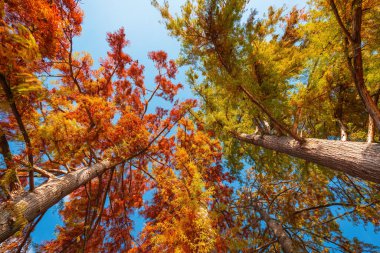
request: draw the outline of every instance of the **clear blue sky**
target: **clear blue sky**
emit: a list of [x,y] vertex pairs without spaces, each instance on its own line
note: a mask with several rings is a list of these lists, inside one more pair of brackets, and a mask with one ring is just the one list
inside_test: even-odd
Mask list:
[[[173,38],[169,37],[164,25],[159,21],[161,20],[159,12],[151,6],[150,0],[82,0],[81,6],[84,11],[85,16],[83,25],[82,36],[75,41],[75,47],[76,51],[86,51],[90,53],[96,61],[105,54],[108,48],[105,38],[107,32],[112,32],[123,26],[125,29],[130,45],[127,51],[134,59],[138,59],[141,64],[145,65],[145,74],[147,83],[152,83],[155,72],[152,64],[147,56],[148,51],[163,50],[168,53],[170,58],[177,58],[179,53],[180,47],[179,43]],[[54,230],[56,225],[61,223],[57,210],[57,207],[53,207],[45,216],[38,226],[32,236],[35,243],[54,238]],[[306,2],[302,0],[256,0],[251,3],[249,7],[256,8],[261,14],[271,5],[281,6],[285,3],[289,6],[296,4],[301,7]],[[361,238],[368,242],[380,241],[380,237],[373,233],[370,227],[367,232],[360,228],[355,228],[344,222],[345,233],[350,236],[356,236]],[[185,89],[181,93],[183,98],[192,96],[190,90],[186,85],[184,70],[180,70],[177,81],[185,85]],[[184,0],[168,0],[173,11],[178,12],[181,4],[185,2]],[[137,226],[141,227],[143,222],[142,220],[136,220]]]

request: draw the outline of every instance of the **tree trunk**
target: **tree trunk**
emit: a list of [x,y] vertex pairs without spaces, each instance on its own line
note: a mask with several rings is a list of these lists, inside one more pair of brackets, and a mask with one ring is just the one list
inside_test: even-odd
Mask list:
[[371,116],[373,118],[374,122],[378,129],[380,129],[380,111],[377,106],[375,102],[371,97],[366,87],[364,79],[364,75],[362,53],[361,27],[362,23],[362,0],[357,0],[359,1],[354,1],[353,18],[353,34],[352,38],[353,40],[352,44],[354,73],[356,76],[356,78],[354,77],[355,84],[361,98],[368,112]]
[[283,136],[281,137],[270,135],[263,135],[235,134],[235,138],[245,142],[283,153],[312,162],[342,172],[346,173],[352,176],[380,184],[380,144],[373,143],[345,141],[326,140],[307,138],[302,144],[292,138]]
[[291,239],[285,231],[282,226],[282,225],[270,217],[270,215],[262,209],[263,208],[255,204],[255,208],[257,212],[258,211],[261,217],[265,222],[270,229],[272,230],[278,241],[284,253],[292,253],[297,252],[294,247]]
[[338,119],[339,129],[340,127],[340,133],[341,141],[347,141],[348,137],[347,131],[347,127],[344,125],[342,121]]
[[25,193],[18,197],[14,200],[5,202],[0,205],[0,243],[2,242],[19,230],[27,223],[32,221],[42,213],[60,201],[64,197],[80,187],[94,178],[100,175],[113,166],[110,161],[106,160],[89,167],[83,168],[65,175],[60,178],[50,180],[37,188],[32,192]]
[[[372,143],[374,141],[375,133],[375,127],[373,118],[369,115],[368,127],[367,140],[368,143]],[[377,106],[380,96],[380,90],[378,90],[376,94],[373,96],[374,100],[374,101],[376,105]]]
[[371,116],[372,115],[369,115],[368,126],[367,141],[368,143],[372,143],[374,141],[375,131],[375,127],[373,119]]
[[346,51],[346,56],[350,71],[352,75],[356,88],[363,103],[366,109],[373,119],[375,125],[380,131],[380,110],[372,99],[366,87],[364,77],[363,61],[362,56],[362,37],[361,39],[362,19],[363,14],[362,5],[362,0],[354,0],[352,3],[352,35],[345,26],[340,16],[337,8],[335,4],[334,0],[330,0],[329,2],[335,17],[338,23],[346,37],[345,44],[346,50],[348,45],[348,40],[350,43],[352,48],[353,60],[353,65],[347,51]]

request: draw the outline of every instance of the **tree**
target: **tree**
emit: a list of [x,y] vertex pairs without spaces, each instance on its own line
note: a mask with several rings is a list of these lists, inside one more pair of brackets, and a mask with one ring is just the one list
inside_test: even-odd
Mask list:
[[[330,0],[329,4],[340,27],[345,36],[345,45],[347,48],[350,43],[352,54],[351,58],[347,49],[347,63],[358,92],[367,110],[378,129],[380,129],[380,112],[377,103],[372,98],[365,85],[363,64],[362,47],[362,34],[363,10],[363,2],[360,0],[349,3],[342,5],[340,9],[352,15],[344,23],[337,6],[334,0]],[[376,6],[374,2],[369,1],[364,8],[372,8],[376,9]],[[350,24],[349,29],[345,24]]]
[[[210,252],[218,247],[218,243],[224,240],[218,236],[218,213],[215,213],[215,201],[226,204],[232,190],[223,183],[232,179],[228,173],[221,171],[221,148],[217,140],[213,139],[209,134],[203,132],[188,119],[183,118],[179,122],[177,130],[174,136],[161,139],[148,155],[150,160],[135,160],[124,164],[120,170],[114,172],[113,180],[110,182],[111,173],[103,177],[102,181],[96,181],[85,189],[81,188],[71,195],[70,201],[66,202],[62,214],[64,218],[64,226],[58,228],[58,238],[47,243],[40,250],[44,252],[55,252],[65,250],[69,252],[74,252],[79,248],[86,252],[96,251],[113,252],[119,251],[146,252],[178,251],[183,252]],[[147,219],[139,239],[131,235],[133,224],[130,215],[134,210],[139,210],[140,214]],[[106,207],[103,201],[106,197],[99,197],[98,193],[109,195],[109,203]],[[104,191],[99,190],[99,182],[103,182],[108,190]],[[153,191],[152,199],[144,199],[144,195]]]
[[[73,52],[73,37],[80,35],[82,14],[77,1],[40,1],[36,2],[32,1],[8,1],[1,4],[2,24],[1,62],[1,76],[2,92],[1,149],[6,167],[1,173],[1,224],[1,241],[43,214],[47,209],[59,201],[66,195],[107,171],[133,159],[140,159],[143,154],[147,153],[155,142],[159,141],[194,104],[191,100],[181,103],[174,101],[177,91],[182,85],[172,83],[177,70],[173,60],[167,60],[167,54],[163,52],[152,52],[149,56],[155,63],[159,74],[155,77],[156,84],[153,91],[147,91],[144,84],[143,73],[144,68],[123,51],[128,44],[123,28],[106,36],[111,49],[97,70],[92,67],[93,61],[88,53],[79,54]],[[168,111],[163,108],[148,108],[153,98],[161,98],[176,105]],[[43,86],[37,77],[43,78],[56,78],[55,86]],[[25,143],[17,154],[11,154],[10,144]],[[39,180],[40,187],[34,188],[35,173],[48,180]],[[25,188],[29,188],[30,193],[21,193]],[[24,180],[26,171],[30,182]]]
[[259,252],[317,252],[377,252],[378,248],[364,242],[347,238],[339,220],[343,219],[356,221],[363,226],[368,222],[378,228],[378,221],[379,217],[377,211],[379,203],[378,191],[362,184],[353,178],[344,175],[335,178],[330,174],[318,169],[315,165],[310,164],[306,167],[304,164],[289,166],[285,170],[281,168],[286,165],[286,155],[272,159],[270,163],[264,158],[256,163],[254,167],[248,168],[237,197],[227,205],[226,209],[237,220],[229,233],[230,240],[236,244],[231,243],[229,249]]
[[[372,118],[376,118],[376,108],[360,75],[364,77],[362,66],[364,61],[362,55],[351,63],[352,55],[342,36],[333,12],[326,12],[326,4],[323,0],[312,4],[310,14],[294,8],[286,15],[283,8],[277,10],[270,8],[265,18],[256,18],[254,11],[245,22],[242,18],[248,1],[212,1],[189,1],[182,8],[182,16],[173,17],[168,10],[168,5],[160,6],[156,4],[165,20],[169,32],[181,41],[183,49],[182,64],[190,64],[194,67],[188,72],[189,80],[204,102],[203,108],[207,116],[207,122],[211,128],[218,129],[219,136],[225,139],[232,137],[239,140],[310,161],[359,178],[379,183],[379,145],[360,142],[360,132],[365,131],[365,110],[369,111]],[[374,17],[378,11],[378,6],[369,1],[364,8],[368,14],[360,18],[360,27],[368,27],[376,21]],[[352,71],[346,68],[337,69],[338,63],[346,62],[348,57],[350,66],[358,72],[349,77]],[[366,54],[369,63],[377,55],[372,45],[370,53]],[[360,94],[365,106],[356,100],[356,92]],[[353,141],[346,141],[348,130],[352,130],[351,136]],[[357,27],[356,36],[367,30]],[[372,68],[368,76],[378,76]],[[370,32],[367,38],[373,41],[374,33]],[[357,56],[357,47],[353,46],[353,54]],[[342,136],[342,140],[330,140]],[[353,116],[349,116],[351,112],[356,112]],[[322,25],[326,30],[319,29]],[[326,42],[319,39],[326,38]]]
[[148,221],[140,236],[141,244],[138,250],[145,252],[160,252],[164,251],[175,252],[211,252],[215,250],[221,250],[219,245],[226,239],[221,237],[219,231],[224,222],[217,208],[218,204],[227,204],[233,191],[228,185],[233,179],[228,172],[224,172],[222,168],[222,156],[220,142],[201,130],[203,125],[194,126],[192,121],[184,119],[177,130],[176,145],[169,157],[168,154],[153,167],[153,174],[156,179],[157,190],[150,204],[142,213]]
[[[153,87],[144,83],[144,68],[124,51],[128,43],[123,29],[106,35],[110,49],[98,68],[94,67],[90,54],[73,52],[74,37],[80,35],[82,14],[77,1],[19,1],[2,2],[1,56],[1,100],[0,145],[3,162],[1,172],[0,235],[2,251],[25,252],[31,243],[30,235],[49,208],[59,202],[63,225],[57,228],[57,238],[38,246],[42,252],[162,252],[293,252],[337,250],[342,252],[377,251],[375,247],[357,240],[350,240],[344,236],[338,222],[343,216],[379,227],[379,188],[372,183],[358,180],[343,173],[336,173],[297,159],[248,144],[256,141],[262,146],[272,144],[274,149],[303,156],[313,142],[331,149],[307,153],[307,159],[321,163],[337,149],[332,142],[321,139],[341,134],[352,139],[364,139],[368,115],[356,95],[349,71],[341,67],[345,55],[339,43],[329,49],[328,56],[319,57],[322,49],[315,41],[318,36],[330,37],[334,26],[321,17],[323,8],[307,15],[293,8],[287,17],[282,10],[270,9],[268,18],[242,26],[240,20],[245,1],[204,1],[195,20],[188,27],[192,33],[195,25],[207,28],[185,44],[184,52],[190,52],[183,61],[202,63],[200,68],[188,74],[195,85],[195,77],[201,70],[205,76],[204,82],[194,87],[204,99],[203,110],[193,110],[197,102],[191,99],[181,103],[175,97],[182,84],[173,83],[177,72],[176,64],[162,51],[148,53],[158,72]],[[376,152],[378,145],[372,144],[363,151],[357,142],[336,142],[356,152]],[[134,225],[133,216],[136,212],[147,221],[140,235],[133,235]],[[368,81],[376,82],[377,61],[368,66]],[[301,73],[310,76],[308,85],[291,83],[290,79],[300,78]],[[341,151],[341,170],[347,171],[344,166],[356,162]],[[262,135],[260,139],[240,133],[256,127]],[[163,99],[168,106],[152,108],[153,99]],[[368,32],[372,49],[376,48],[377,33]],[[184,15],[192,15],[190,0],[184,7]],[[316,97],[324,98],[320,104],[306,105]],[[275,34],[283,23],[287,25],[284,34]],[[317,140],[304,140],[303,135],[321,138]],[[329,28],[318,34],[318,24]],[[274,140],[283,140],[286,145],[273,144]],[[330,67],[341,70],[338,75],[334,75]],[[364,60],[372,55],[363,53]],[[246,86],[247,81],[258,85]],[[174,31],[184,32],[176,26]],[[190,43],[203,43],[195,47]],[[363,158],[358,164],[366,164]]]

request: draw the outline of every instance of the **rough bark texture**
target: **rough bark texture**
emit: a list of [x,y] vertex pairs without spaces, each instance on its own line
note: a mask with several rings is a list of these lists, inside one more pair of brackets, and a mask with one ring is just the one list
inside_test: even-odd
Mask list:
[[298,252],[294,247],[291,239],[288,235],[283,228],[281,224],[271,218],[269,214],[264,211],[260,206],[256,205],[256,209],[259,213],[261,217],[265,222],[270,229],[272,230],[278,241],[284,253],[291,253]]
[[2,242],[19,230],[27,223],[32,221],[42,213],[60,201],[61,199],[92,179],[100,175],[113,166],[110,161],[106,160],[89,167],[84,168],[68,174],[60,178],[50,180],[37,188],[33,192],[25,193],[14,200],[3,203],[0,206],[0,242]]
[[352,176],[356,177],[377,183],[380,183],[380,144],[373,143],[345,141],[325,140],[308,138],[300,144],[299,142],[289,137],[281,137],[270,135],[263,135],[235,134],[236,138],[245,142],[273,150],[306,160],[339,171],[346,173]]

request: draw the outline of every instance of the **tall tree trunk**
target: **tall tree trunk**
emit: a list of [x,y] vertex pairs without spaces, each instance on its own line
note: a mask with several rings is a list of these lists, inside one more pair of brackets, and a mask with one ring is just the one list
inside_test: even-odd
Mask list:
[[[363,103],[366,109],[373,119],[375,125],[380,131],[380,111],[370,95],[365,84],[364,75],[362,52],[362,41],[361,37],[362,21],[363,10],[362,9],[362,0],[353,0],[352,5],[353,8],[352,13],[352,33],[349,32],[341,18],[334,0],[329,0],[329,2],[335,17],[338,23],[346,37],[345,44],[346,52],[346,56],[350,71],[352,75],[356,88]],[[352,48],[353,62],[352,62],[347,50],[348,42],[350,42]]]
[[375,132],[375,127],[373,119],[370,114],[368,117],[368,127],[367,138],[367,142],[370,143],[374,142]]
[[361,28],[362,24],[362,0],[354,0],[353,5],[353,34],[351,43],[352,45],[353,56],[354,78],[355,84],[361,98],[368,112],[372,117],[377,128],[380,129],[380,111],[377,106],[377,105],[370,95],[365,85],[363,65],[362,52]]
[[[375,130],[376,132],[374,121],[370,114],[369,117],[368,126],[367,141],[368,143],[372,143],[374,140],[375,134]],[[378,90],[376,94],[373,96],[375,104],[377,105],[379,101],[380,95],[380,90]]]
[[338,171],[343,172],[355,177],[378,183],[380,183],[380,144],[370,144],[363,142],[342,141],[317,139],[307,138],[302,144],[292,138],[283,136],[281,137],[270,135],[251,135],[242,133],[244,134],[234,134],[236,138],[242,141],[283,153],[315,163]]
[[282,226],[282,225],[270,217],[270,215],[261,207],[257,204],[255,206],[256,211],[260,214],[260,215],[267,225],[273,232],[277,239],[284,253],[290,253],[299,252],[295,250],[295,249],[291,239],[285,231]]
[[0,204],[0,242],[2,242],[19,230],[20,230],[25,223],[33,221],[37,217],[58,202],[64,197],[80,187],[94,178],[102,174],[113,166],[110,161],[106,160],[88,167],[83,168],[65,175],[65,176],[57,179],[53,179],[38,187],[34,191],[23,194],[12,201],[8,201]]

